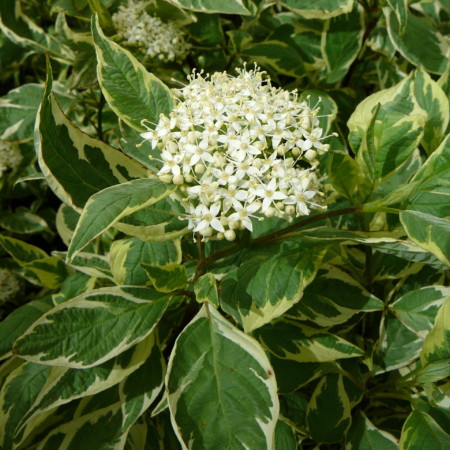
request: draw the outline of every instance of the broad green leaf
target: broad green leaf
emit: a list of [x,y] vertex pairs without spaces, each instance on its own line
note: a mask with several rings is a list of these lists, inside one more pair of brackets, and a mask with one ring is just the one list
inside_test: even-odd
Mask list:
[[[34,127],[36,116],[44,91],[44,86],[39,84],[29,83],[31,84],[24,84],[17,88],[10,91],[4,96],[0,98],[0,120],[2,124],[2,130],[0,136],[0,140],[27,141],[33,139]],[[75,97],[71,95],[67,94],[67,89],[57,83],[54,86],[56,96],[62,107],[66,109],[74,103]]]
[[428,333],[433,327],[435,316],[440,307],[450,295],[450,288],[446,288],[442,286],[428,286],[420,289],[408,292],[389,306],[394,313],[406,327],[422,338],[426,337]]
[[346,14],[352,11],[354,2],[351,0],[280,0],[279,3],[298,14],[307,19],[318,19],[323,20],[337,16],[342,14]]
[[450,114],[449,109],[449,101],[448,97],[438,84],[420,67],[416,72],[415,76],[414,93],[419,105],[428,113],[428,119],[425,125],[422,145],[430,155],[441,143],[445,135],[446,130],[449,123]]
[[148,283],[148,277],[144,269],[142,268],[141,263],[163,266],[172,263],[181,263],[181,244],[179,240],[168,241],[164,242],[155,242],[143,241],[137,238],[130,238],[128,239],[117,240],[112,243],[110,251],[110,263],[115,282],[120,285],[143,285]]
[[249,44],[247,43],[244,48],[239,52],[243,55],[249,57],[254,61],[261,65],[270,67],[281,74],[296,77],[304,76],[303,62],[302,58],[292,45],[282,41],[270,38],[261,42]]
[[450,216],[450,135],[447,135],[441,145],[431,155],[420,169],[419,169],[410,182],[417,184],[413,191],[404,204],[405,208],[416,210],[439,217],[443,217]]
[[[101,279],[114,280],[108,260],[107,256],[98,255],[94,253],[80,252],[72,259],[71,263],[67,263],[68,266],[84,274]],[[67,252],[58,252],[54,251],[53,254],[65,260],[67,259]]]
[[219,307],[219,301],[217,287],[216,279],[212,273],[206,273],[197,280],[194,286],[194,291],[196,296],[196,300],[200,303],[209,302],[217,308]]
[[46,313],[27,330],[16,343],[12,352],[25,359],[42,364],[76,368],[83,368],[96,366],[116,356],[142,340],[152,332],[167,307],[169,299],[152,289],[135,287],[113,287],[98,289],[82,295],[61,304]]
[[0,234],[0,244],[5,252],[6,252],[21,266],[25,265],[39,259],[47,258],[48,256],[46,252],[35,246],[14,238]]
[[425,412],[417,410],[413,410],[403,425],[399,446],[399,450],[423,450],[421,449],[445,450],[450,447],[450,436],[438,424],[432,417]]
[[168,293],[185,287],[187,282],[187,277],[186,268],[182,265],[174,263],[168,264],[164,266],[161,266],[142,263],[142,267],[156,290],[160,292]]
[[407,328],[392,314],[388,314],[381,325],[381,332],[382,340],[373,357],[373,361],[371,369],[376,374],[394,370],[406,366],[419,357],[423,343],[423,339],[418,336]]
[[285,395],[280,395],[280,415],[283,419],[287,423],[291,425],[297,430],[306,430],[306,415],[308,404],[308,400],[305,395],[298,391]]
[[210,14],[214,13],[231,14],[249,15],[250,13],[242,0],[167,0],[171,3],[179,7],[193,11],[201,12]]
[[334,17],[326,21],[323,29],[321,46],[324,59],[326,63],[326,82],[330,84],[335,83],[343,78],[356,58],[360,50],[365,29],[364,24],[364,11],[362,7],[357,4],[351,12]]
[[121,404],[118,402],[80,416],[78,415],[71,421],[54,428],[40,443],[39,448],[42,450],[50,450],[67,448],[100,449],[110,450],[123,447],[126,436],[122,436],[120,430],[122,419]]
[[166,382],[169,405],[173,425],[178,438],[184,448],[201,449],[231,448],[272,449],[279,408],[276,383],[273,371],[265,353],[258,343],[252,338],[240,331],[223,318],[211,304],[205,303],[199,313],[186,327],[178,337],[170,357]]
[[90,291],[94,289],[96,281],[96,278],[80,272],[75,272],[67,276],[61,286],[60,290],[57,294],[53,294],[52,298],[55,305],[62,303],[72,298]]
[[48,228],[47,222],[39,216],[28,211],[16,211],[3,215],[0,219],[0,226],[9,231],[14,233],[21,234],[28,234],[41,233]]
[[245,332],[250,332],[280,316],[301,299],[305,287],[314,279],[325,251],[322,243],[310,243],[300,240],[286,240],[279,244],[266,245],[264,248],[245,251],[240,266],[230,270],[221,281],[221,294],[220,299],[221,307],[243,326]]
[[113,111],[127,124],[139,131],[146,131],[141,123],[144,119],[152,123],[157,123],[161,114],[168,116],[173,107],[173,97],[169,89],[156,77],[147,71],[131,53],[105,37],[98,24],[98,18],[94,15],[92,23],[92,30],[97,56],[97,72],[100,85],[106,100]]
[[434,383],[441,380],[450,378],[450,356],[449,358],[441,359],[430,363],[426,365],[414,374],[414,380],[418,383],[425,384]]
[[36,121],[36,136],[35,143],[40,167],[45,176],[50,187],[62,201],[77,209],[81,209],[92,195],[107,187],[128,181],[134,178],[142,178],[147,176],[147,170],[138,163],[114,148],[96,139],[90,137],[74,126],[62,112],[52,92],[52,78],[51,69],[48,62],[47,67],[47,82],[44,95]]
[[49,296],[34,300],[14,310],[7,318],[0,322],[0,336],[2,337],[0,341],[0,359],[11,356],[11,352],[12,346],[16,339],[20,337],[22,333],[26,331],[36,320],[53,307],[53,305],[50,294]]
[[284,319],[279,319],[254,331],[254,336],[259,339],[266,348],[278,358],[293,360],[299,362],[330,362],[338,359],[359,357],[365,354],[361,349],[336,335],[331,334],[311,327],[295,321]]
[[404,31],[407,24],[408,14],[408,0],[387,0],[387,2],[390,7],[395,14],[396,18],[398,22],[399,37],[402,37]]
[[450,268],[450,221],[445,219],[438,218],[434,216],[420,212],[414,211],[402,211],[400,214],[400,220],[409,238],[418,245],[433,254],[446,265]]
[[93,195],[87,202],[79,220],[70,244],[68,252],[68,260],[70,260],[92,240],[117,222],[122,218],[157,202],[170,194],[175,187],[162,182],[158,179],[138,179],[107,188]]
[[361,411],[353,421],[352,425],[347,434],[345,450],[377,450],[381,449],[386,450],[394,450],[398,449],[398,441],[393,435],[376,427]]
[[155,400],[163,387],[166,368],[166,364],[159,345],[154,345],[150,354],[142,366],[141,366],[129,376],[121,382],[119,389],[119,393],[122,404],[122,413],[123,417],[122,426],[122,432],[128,430],[132,425],[148,408]]
[[68,275],[66,266],[62,260],[54,256],[51,256],[34,260],[22,266],[22,271],[25,277],[30,281],[34,283],[51,289],[55,289],[59,288]]
[[187,221],[179,218],[186,213],[180,202],[175,199],[171,195],[149,207],[143,209],[122,219],[121,222],[115,223],[115,228],[128,235],[137,237],[142,240],[159,242],[171,240],[192,232],[187,227]]
[[446,301],[440,308],[437,314],[433,328],[427,336],[423,345],[421,356],[421,360],[423,364],[434,362],[441,360],[447,360],[450,356],[450,297],[447,297]]
[[345,388],[342,375],[336,374],[328,374],[321,378],[314,391],[309,402],[307,412],[307,423],[310,435],[315,441],[327,443],[337,442],[342,440],[351,424],[351,406],[349,396]]
[[449,45],[446,39],[434,26],[432,22],[408,12],[406,20],[407,21],[402,33],[395,13],[390,8],[386,7],[382,9],[387,21],[389,35],[396,48],[401,54],[405,58],[411,63],[418,67],[422,66],[429,72],[437,74],[442,74],[445,70],[447,66],[449,54]]
[[45,384],[29,390],[29,408],[24,414],[19,403],[16,378],[20,377],[22,373],[35,372],[34,366],[41,367],[40,364],[28,362],[12,373],[8,378],[3,388],[3,395],[0,393],[0,420],[7,424],[6,431],[6,437],[14,437],[15,442],[21,442],[45,417],[45,413],[60,405],[68,403],[76,399],[101,392],[119,383],[129,375],[134,373],[146,364],[147,358],[154,352],[159,350],[153,334],[140,343],[118,356],[98,366],[81,370],[56,366],[52,367],[46,366],[49,370],[46,374],[47,380]]
[[275,430],[275,439],[274,450],[297,450],[297,442],[295,433],[292,427],[282,420],[278,420]]
[[332,152],[329,161],[329,170],[328,175],[333,186],[339,193],[349,199],[351,199],[356,188],[358,180],[358,168],[354,159],[347,154],[338,152]]
[[385,308],[383,302],[369,292],[352,277],[342,270],[336,267],[328,266],[323,266],[319,271],[315,279],[305,290],[301,301],[288,311],[285,315],[302,320],[309,320],[322,327],[327,327],[337,325],[345,322],[356,314],[363,312],[376,311],[381,311]]
[[414,95],[414,78],[410,76],[397,85],[385,90],[380,91],[368,97],[357,106],[347,123],[350,131],[349,139],[353,150],[357,155],[356,161],[362,173],[360,183],[364,193],[368,195],[384,177],[390,174],[406,161],[418,145],[423,135],[423,128],[427,119],[427,114],[419,105]]
[[56,216],[56,228],[59,235],[66,246],[68,247],[72,238],[77,223],[79,219],[80,215],[76,210],[66,204],[62,203],[58,209]]

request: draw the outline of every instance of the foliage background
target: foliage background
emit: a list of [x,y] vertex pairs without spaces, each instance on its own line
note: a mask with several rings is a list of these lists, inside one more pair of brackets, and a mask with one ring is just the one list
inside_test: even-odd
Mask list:
[[[0,63],[1,69],[0,140],[19,146],[23,161],[0,177],[0,265],[20,281],[16,295],[1,304],[0,448],[251,449],[340,448],[450,448],[450,294],[448,269],[450,265],[450,182],[448,1],[155,0],[146,10],[185,29],[193,49],[185,61],[169,63],[143,57],[139,50],[117,42],[111,18],[122,2],[107,0],[2,0],[0,7]],[[246,62],[259,64],[279,87],[297,90],[313,103],[321,97],[322,128],[337,134],[321,163],[328,194],[328,210],[290,223],[277,219],[255,222],[252,236],[243,234],[236,243],[192,241],[173,189],[153,176],[156,168],[147,156],[159,152],[140,138],[142,118],[155,121],[174,104],[169,88],[178,87],[193,70],[232,72]]]

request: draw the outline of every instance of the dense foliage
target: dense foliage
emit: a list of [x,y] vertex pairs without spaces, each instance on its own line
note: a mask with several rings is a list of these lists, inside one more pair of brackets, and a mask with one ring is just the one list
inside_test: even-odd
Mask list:
[[0,432],[0,449],[277,449],[450,449],[450,230],[449,41],[450,5],[448,0],[150,0],[0,0],[0,95]]

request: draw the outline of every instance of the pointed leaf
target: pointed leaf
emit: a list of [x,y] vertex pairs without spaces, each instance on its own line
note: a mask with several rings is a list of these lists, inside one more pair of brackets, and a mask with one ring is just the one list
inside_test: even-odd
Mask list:
[[172,292],[178,289],[184,288],[187,282],[187,277],[186,268],[182,265],[173,263],[163,266],[152,265],[143,263],[142,267],[150,279],[156,290],[160,292]]

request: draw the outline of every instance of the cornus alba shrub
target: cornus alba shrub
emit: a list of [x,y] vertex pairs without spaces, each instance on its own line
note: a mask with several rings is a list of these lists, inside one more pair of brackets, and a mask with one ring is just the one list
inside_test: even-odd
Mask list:
[[[0,90],[0,303],[0,313],[0,450],[115,449],[221,450],[450,449],[450,202],[450,80],[448,34],[450,12],[446,1],[155,0],[150,2],[0,0]],[[190,49],[184,48],[175,31],[168,31],[169,20],[189,35]],[[18,161],[10,149],[19,148],[23,160]],[[168,62],[180,47],[185,53]]]
[[4,172],[15,169],[19,165],[22,160],[22,156],[19,149],[17,145],[4,141],[0,140],[0,178]]
[[144,10],[148,2],[135,1],[131,0],[127,5],[121,5],[118,11],[112,17],[112,21],[117,32],[117,38],[126,45],[139,48],[148,58],[156,58],[164,62],[175,61],[182,61],[189,53],[191,46],[186,40],[186,35],[177,24],[170,21],[164,22],[158,17],[153,17]]
[[141,134],[143,138],[148,139],[154,148],[161,148],[161,161],[163,165],[157,174],[162,181],[178,185],[186,197],[185,203],[188,210],[189,228],[203,237],[232,240],[236,238],[236,229],[253,231],[251,218],[258,216],[288,218],[309,214],[309,208],[320,209],[321,196],[319,179],[316,172],[319,164],[319,157],[329,149],[329,145],[325,143],[317,116],[319,109],[299,101],[297,93],[275,88],[259,69],[254,70],[238,69],[238,76],[234,77],[224,72],[207,77],[194,73],[189,79],[190,83],[176,92],[177,102],[169,116],[162,115],[154,130]]

